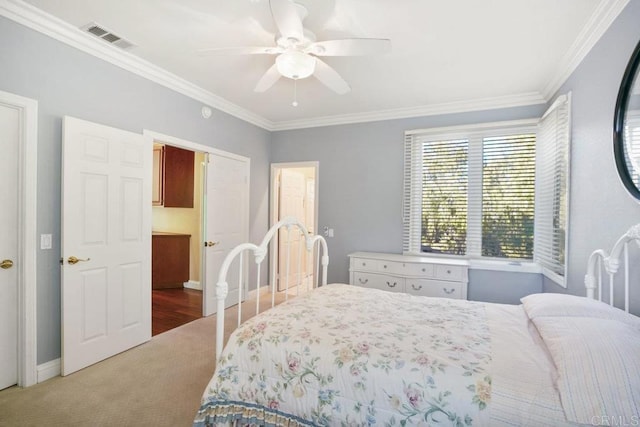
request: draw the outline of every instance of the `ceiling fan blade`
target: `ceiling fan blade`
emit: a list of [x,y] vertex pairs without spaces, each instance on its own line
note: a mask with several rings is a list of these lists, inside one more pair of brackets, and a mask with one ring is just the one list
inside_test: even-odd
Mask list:
[[278,29],[281,35],[286,38],[294,39],[300,42],[304,40],[303,24],[295,4],[290,0],[270,0],[270,6],[273,18]]
[[331,67],[316,57],[316,67],[313,75],[326,86],[335,92],[342,95],[348,93],[351,89],[347,82]]
[[270,88],[280,79],[281,75],[278,70],[276,64],[269,68],[259,81],[254,89],[255,92],[264,92]]
[[278,54],[283,52],[284,50],[277,46],[272,47],[236,47],[214,48],[201,49],[197,51],[199,55],[236,55],[259,54]]
[[331,40],[313,43],[304,51],[319,56],[356,56],[380,54],[389,52],[391,49],[391,43],[389,39],[361,38],[355,38],[351,39],[347,39]]

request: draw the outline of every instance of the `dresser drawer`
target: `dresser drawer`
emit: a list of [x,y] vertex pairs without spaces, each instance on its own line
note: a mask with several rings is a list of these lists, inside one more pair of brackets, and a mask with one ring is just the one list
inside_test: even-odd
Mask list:
[[371,288],[399,292],[404,292],[404,279],[392,276],[382,274],[378,274],[358,272],[353,272],[354,281],[354,285]]
[[378,261],[378,271],[388,274],[397,275],[432,277],[434,276],[434,268],[433,264],[426,264],[406,262],[388,261]]
[[444,282],[432,280],[414,279],[406,279],[405,292],[414,295],[433,297],[438,297],[459,299],[463,298],[462,284],[454,282]]
[[379,271],[379,267],[380,261],[366,258],[351,258],[351,265],[352,269],[357,270]]
[[443,280],[460,281],[463,277],[464,268],[459,266],[443,265],[435,265],[435,278]]

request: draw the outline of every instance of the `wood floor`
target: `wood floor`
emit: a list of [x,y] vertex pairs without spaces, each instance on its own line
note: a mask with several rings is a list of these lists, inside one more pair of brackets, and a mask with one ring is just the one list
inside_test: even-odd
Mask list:
[[202,291],[182,288],[177,288],[173,289],[162,289],[152,290],[152,336],[156,335],[202,317]]

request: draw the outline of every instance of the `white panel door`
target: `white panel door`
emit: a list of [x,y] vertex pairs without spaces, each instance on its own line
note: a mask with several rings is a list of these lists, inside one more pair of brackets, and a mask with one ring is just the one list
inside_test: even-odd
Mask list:
[[[204,238],[205,244],[204,253],[205,275],[203,314],[207,316],[216,312],[216,298],[215,289],[220,269],[225,257],[236,246],[249,240],[249,218],[248,214],[249,200],[249,160],[245,158],[239,158],[209,153],[206,173],[204,227]],[[231,268],[227,277],[229,289],[225,307],[238,303],[239,287],[238,281],[240,270],[237,261]],[[246,270],[246,262],[242,269]]]
[[[141,135],[65,116],[63,127],[62,259],[62,374],[66,375],[147,341],[151,338],[151,203],[152,147]],[[72,257],[80,260],[74,264]]]
[[[278,290],[284,290],[298,285],[306,275],[306,251],[303,245],[302,236],[298,228],[293,227],[290,234],[285,228],[279,230],[278,265]],[[279,220],[292,216],[305,225],[306,217],[304,202],[306,190],[306,180],[303,173],[292,169],[282,169],[280,180],[280,195]]]
[[20,130],[21,113],[19,109],[0,103],[0,145],[2,154],[0,158],[0,182],[2,186],[0,209],[0,222],[1,226],[0,239],[0,307],[0,390],[18,383],[18,279],[17,275],[18,249],[18,177]]

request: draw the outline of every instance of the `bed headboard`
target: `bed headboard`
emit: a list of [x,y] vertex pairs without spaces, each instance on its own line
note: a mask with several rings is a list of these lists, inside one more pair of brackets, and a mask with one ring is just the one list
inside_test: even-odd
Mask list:
[[[258,290],[256,298],[256,314],[260,309],[261,266],[267,257],[269,249],[275,250],[279,231],[284,228],[287,232],[286,238],[290,240],[294,233],[300,233],[304,240],[304,245],[299,245],[299,251],[305,250],[310,256],[316,255],[313,264],[316,270],[315,281],[309,285],[315,287],[327,284],[327,269],[329,261],[327,243],[321,235],[310,235],[304,225],[293,217],[287,217],[272,226],[268,231],[260,244],[242,243],[231,250],[224,260],[220,269],[216,286],[217,311],[216,316],[216,361],[223,350],[225,311],[225,300],[228,294],[229,286],[227,282],[227,277],[231,266],[237,258],[240,271],[238,281],[239,286],[238,305],[238,326],[240,325],[242,317],[243,286],[244,254],[253,255],[253,260],[256,266],[256,289]],[[286,253],[279,256],[284,256],[285,283],[285,299],[289,294],[289,279],[292,268],[291,261],[290,244],[288,244]],[[277,263],[273,262],[270,269],[270,279],[269,283],[271,295],[271,308],[275,305]],[[297,277],[300,278],[301,265],[299,260],[297,264]]]
[[623,258],[624,284],[624,307],[625,311],[629,312],[629,284],[630,280],[629,271],[629,245],[634,242],[640,247],[640,223],[629,229],[624,235],[620,237],[613,247],[610,253],[602,249],[597,250],[592,253],[589,258],[587,268],[587,272],[584,280],[587,291],[587,297],[594,299],[596,289],[598,300],[602,301],[603,285],[603,266],[609,278],[608,283],[608,288],[609,294],[608,301],[610,305],[614,306],[614,293],[615,283],[614,279],[620,268],[621,264],[621,257]]

